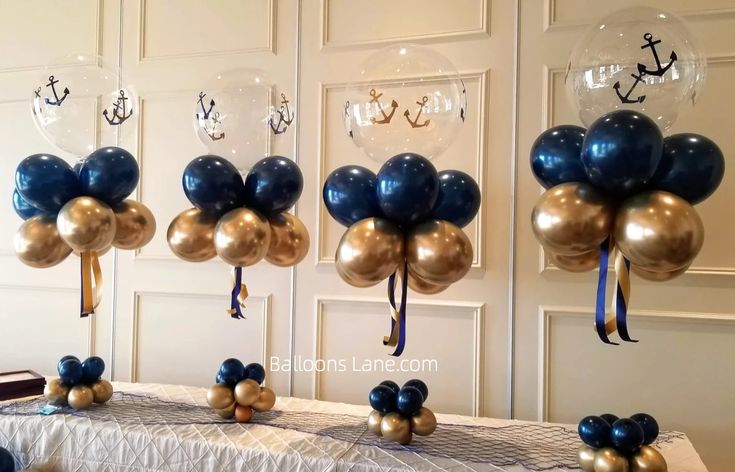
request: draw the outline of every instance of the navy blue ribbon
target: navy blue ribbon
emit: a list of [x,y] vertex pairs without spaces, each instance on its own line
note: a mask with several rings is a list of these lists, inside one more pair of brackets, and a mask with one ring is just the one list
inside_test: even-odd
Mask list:
[[80,254],[80,311],[80,318],[86,318],[90,314],[94,314],[94,310],[90,313],[85,310],[84,298],[85,294],[84,283],[84,276],[85,262],[84,257]]
[[234,275],[233,288],[231,294],[231,308],[229,311],[233,319],[243,319],[245,318],[242,313],[241,308],[239,297],[241,293],[242,287],[242,267],[234,267]]
[[397,357],[401,355],[405,347],[406,335],[406,314],[408,270],[406,260],[404,264],[401,288],[401,302],[399,307],[396,307],[395,294],[396,285],[395,281],[397,273],[395,272],[389,277],[388,286],[388,298],[393,313],[398,313],[398,321],[391,315],[391,335],[388,337],[384,337],[383,344],[388,345],[393,337],[395,330],[398,329],[398,337],[395,351],[391,355]]
[[611,242],[609,236],[601,245],[600,250],[599,269],[595,316],[595,328],[600,339],[607,344],[618,345],[619,343],[611,342],[607,334],[606,327],[606,290],[608,270],[608,265]]

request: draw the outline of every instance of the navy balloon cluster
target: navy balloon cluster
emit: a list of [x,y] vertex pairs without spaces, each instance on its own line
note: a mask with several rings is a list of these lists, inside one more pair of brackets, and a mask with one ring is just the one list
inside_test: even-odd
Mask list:
[[241,381],[247,379],[252,379],[260,385],[264,381],[266,373],[264,367],[258,363],[252,363],[245,365],[239,360],[235,358],[228,358],[221,364],[216,376],[216,383],[221,384],[225,384],[233,388]]
[[413,434],[426,435],[433,433],[436,428],[436,419],[433,413],[422,405],[428,397],[428,387],[424,382],[418,379],[413,379],[404,383],[402,387],[390,380],[385,380],[371,390],[369,394],[369,402],[374,410],[368,418],[368,429],[375,434],[403,444],[410,442]]
[[112,397],[113,391],[112,385],[101,378],[105,370],[105,363],[102,358],[93,355],[82,361],[74,355],[66,355],[59,360],[57,367],[59,377],[48,381],[44,390],[45,397],[52,405],[66,405],[79,410],[88,408],[93,403],[101,404],[106,402]]

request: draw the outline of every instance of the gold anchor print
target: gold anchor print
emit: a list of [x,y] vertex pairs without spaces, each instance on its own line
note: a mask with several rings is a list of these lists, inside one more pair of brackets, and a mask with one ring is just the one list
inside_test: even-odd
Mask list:
[[411,121],[410,115],[410,111],[405,109],[404,115],[410,124],[412,128],[416,128],[425,127],[429,125],[431,120],[429,119],[425,120],[422,124],[418,124],[418,121],[421,116],[423,109],[423,107],[427,104],[428,100],[428,96],[423,96],[421,100],[416,102],[419,107],[415,119]]
[[386,124],[390,123],[395,112],[399,104],[394,100],[392,100],[391,105],[391,110],[389,114],[386,114],[379,100],[382,97],[383,93],[378,93],[374,88],[369,91],[371,98],[369,103],[373,103],[377,104],[379,110],[383,117],[382,119],[378,120],[372,116],[370,120],[372,124]]

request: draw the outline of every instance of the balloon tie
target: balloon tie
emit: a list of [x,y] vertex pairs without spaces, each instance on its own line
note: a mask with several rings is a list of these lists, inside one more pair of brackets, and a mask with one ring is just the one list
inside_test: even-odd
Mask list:
[[91,314],[95,314],[95,311],[101,300],[101,291],[103,282],[101,269],[98,255],[96,251],[84,251],[80,253],[81,269],[81,288],[80,317],[84,318]]
[[233,285],[231,293],[231,305],[230,309],[226,310],[228,314],[230,314],[233,319],[245,319],[241,309],[245,307],[245,301],[248,296],[247,286],[242,281],[242,267],[233,267],[232,275]]
[[[391,355],[397,357],[401,355],[405,347],[406,333],[406,318],[407,290],[408,272],[407,263],[404,259],[403,264],[404,265],[402,274],[397,271],[392,274],[389,278],[388,285],[388,298],[391,317],[391,326],[390,335],[383,338],[383,344],[389,346],[397,348]],[[396,306],[395,293],[397,276],[401,278],[401,302],[399,307]]]
[[[617,332],[622,340],[628,342],[638,342],[630,338],[627,328],[627,309],[630,297],[630,263],[618,249],[616,253],[615,241],[608,237],[601,245],[595,317],[595,328],[599,337],[605,344],[619,345],[608,338],[611,333]],[[616,288],[612,297],[611,312],[609,317],[606,310],[606,292],[608,265],[611,254],[614,258],[615,262],[614,268],[616,276]]]

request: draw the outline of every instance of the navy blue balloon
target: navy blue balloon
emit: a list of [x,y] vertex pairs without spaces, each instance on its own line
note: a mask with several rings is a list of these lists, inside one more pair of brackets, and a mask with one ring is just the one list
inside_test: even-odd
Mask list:
[[221,215],[244,204],[244,185],[242,177],[235,166],[227,160],[221,157],[213,155],[205,155],[192,160],[185,168],[182,179],[183,188],[186,196],[194,206],[203,211]]
[[404,386],[399,392],[397,396],[397,408],[399,412],[406,416],[413,416],[422,406],[424,401],[424,397],[422,393],[418,388],[411,386]]
[[71,355],[65,355],[58,361],[57,366],[57,372],[60,371],[61,367],[61,364],[65,361],[69,359],[73,359],[79,362],[81,362],[79,358],[75,356]]
[[96,198],[112,205],[120,202],[132,194],[138,184],[140,172],[138,164],[132,154],[119,147],[110,146],[101,148],[91,153],[83,162],[78,172],[83,194]]
[[389,386],[385,385],[378,385],[370,391],[369,398],[369,402],[372,408],[383,414],[386,414],[396,410],[397,406],[396,407],[397,396],[396,392]]
[[0,472],[16,472],[15,464],[15,460],[13,456],[7,449],[0,447]]
[[265,378],[266,373],[264,368],[261,364],[257,363],[249,363],[245,368],[244,378],[255,380],[258,384],[262,384]]
[[599,416],[607,422],[612,426],[613,423],[619,419],[619,417],[613,414],[607,413]]
[[218,384],[226,384],[225,380],[224,379],[221,374],[221,373],[218,372],[215,378],[215,382]]
[[422,394],[424,401],[428,398],[428,394],[429,394],[427,385],[422,381],[418,379],[411,379],[404,383],[403,387],[409,387],[409,386],[417,388]]
[[325,205],[330,215],[341,224],[348,227],[354,223],[363,219],[382,215],[377,199],[376,190],[376,175],[368,169],[357,165],[347,165],[334,170],[327,178],[324,184],[322,194]]
[[381,382],[379,385],[382,385],[390,387],[397,395],[400,390],[399,385],[395,382],[390,380],[386,380]]
[[586,129],[575,125],[560,125],[544,131],[533,143],[530,154],[530,160],[533,173],[539,183],[547,189],[560,184],[570,182],[587,182],[587,175],[581,160],[582,145]]
[[604,447],[610,444],[611,425],[599,416],[589,416],[582,419],[578,425],[578,432],[580,437],[584,443],[594,448],[599,448]]
[[16,189],[13,193],[12,197],[13,207],[17,215],[24,220],[26,220],[43,212],[33,206],[24,199]]
[[392,222],[400,226],[412,225],[426,219],[430,214],[436,202],[439,191],[439,178],[436,170],[429,160],[417,154],[405,153],[392,157],[382,166],[377,175],[377,197],[378,203],[384,215]]
[[643,444],[648,445],[652,443],[658,437],[659,431],[659,426],[656,420],[651,415],[644,413],[638,413],[631,416],[630,419],[631,419],[640,425],[643,430],[644,436]]
[[650,118],[639,112],[631,110],[618,110],[602,116],[591,125],[585,135],[582,148],[582,161],[590,183],[616,196],[623,197],[631,195],[644,188],[654,175],[662,155],[663,137],[658,127]]
[[224,383],[230,386],[234,386],[239,382],[245,378],[245,367],[240,360],[233,358],[229,358],[222,363],[218,372]]
[[296,163],[287,158],[279,156],[271,156],[260,160],[251,168],[245,180],[245,203],[248,208],[254,209],[267,216],[275,215],[291,208],[297,201],[303,191],[303,177],[301,171]]
[[104,372],[105,368],[105,364],[103,359],[97,356],[93,356],[86,359],[82,364],[82,369],[83,373],[82,378],[82,383],[89,384],[99,380]]
[[616,421],[612,426],[611,437],[612,445],[619,451],[625,454],[630,454],[639,448],[644,443],[644,432],[641,426],[635,421],[629,418],[623,418]]
[[456,170],[446,170],[438,173],[440,185],[435,205],[429,218],[448,221],[460,227],[464,227],[472,221],[478,212],[481,201],[481,193],[479,187],[473,178],[466,173]]
[[721,150],[713,141],[703,136],[692,133],[683,133],[665,137],[662,157],[650,184],[651,189],[668,191],[683,198],[692,204],[700,203],[711,195],[717,188],[723,179],[725,168],[725,161]]
[[26,158],[18,165],[15,175],[16,188],[24,200],[36,208],[49,213],[57,213],[66,202],[80,195],[80,186],[78,177],[69,164],[60,158],[49,154],[36,154]]
[[78,384],[82,380],[83,372],[82,363],[75,359],[67,359],[59,364],[58,369],[59,376],[62,382],[68,386],[73,386]]

